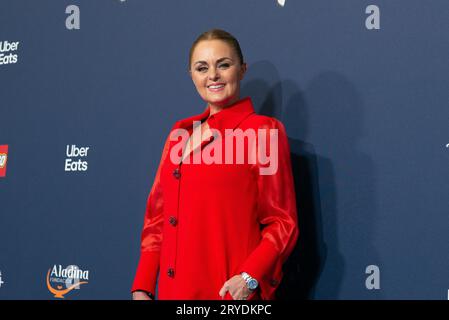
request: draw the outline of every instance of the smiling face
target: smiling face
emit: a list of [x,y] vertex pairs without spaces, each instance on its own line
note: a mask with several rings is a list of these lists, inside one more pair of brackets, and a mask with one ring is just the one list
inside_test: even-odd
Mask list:
[[240,83],[246,71],[246,63],[241,64],[238,56],[234,49],[227,42],[220,40],[202,40],[196,46],[192,54],[190,69],[190,73],[195,86],[199,94],[211,107],[211,112],[225,107],[239,100],[240,92]]

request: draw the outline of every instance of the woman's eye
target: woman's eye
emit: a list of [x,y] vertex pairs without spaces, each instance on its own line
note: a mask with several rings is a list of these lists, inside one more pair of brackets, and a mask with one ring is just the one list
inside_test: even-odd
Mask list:
[[203,72],[208,68],[204,67],[200,67],[196,69],[198,70],[196,71]]
[[223,63],[225,64],[221,64],[220,67],[224,67],[225,68],[229,67],[229,64],[227,63]]

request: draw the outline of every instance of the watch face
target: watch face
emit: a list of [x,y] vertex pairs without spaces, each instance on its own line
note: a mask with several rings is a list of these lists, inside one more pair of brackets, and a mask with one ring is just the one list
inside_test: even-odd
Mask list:
[[254,279],[253,279],[249,281],[248,286],[250,290],[253,290],[257,288],[258,284],[258,282]]

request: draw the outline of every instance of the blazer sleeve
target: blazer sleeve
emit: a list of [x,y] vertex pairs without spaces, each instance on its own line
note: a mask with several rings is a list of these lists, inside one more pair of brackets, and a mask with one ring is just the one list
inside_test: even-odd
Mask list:
[[[238,272],[246,272],[258,280],[261,299],[266,300],[274,299],[274,294],[282,278],[282,266],[294,248],[296,244],[299,233],[297,218],[296,199],[291,165],[290,152],[287,135],[283,124],[275,118],[271,118],[271,123],[266,127],[267,154],[272,143],[277,141],[277,148],[273,147],[273,152],[277,150],[278,158],[277,170],[271,170],[270,174],[260,174],[261,169],[268,166],[260,163],[259,158],[255,167],[258,171],[257,180],[258,185],[257,212],[259,222],[261,226],[261,240],[256,248],[250,254]],[[259,143],[257,148],[258,152],[264,152]],[[267,129],[278,129],[273,131]]]
[[141,233],[141,241],[140,258],[138,264],[131,291],[135,291],[139,290],[152,293],[154,296],[157,276],[159,269],[160,250],[162,241],[163,215],[163,193],[160,179],[162,166],[167,157],[169,146],[169,138],[167,137],[162,153],[161,159],[154,180],[152,187],[147,199],[143,225],[143,229]]

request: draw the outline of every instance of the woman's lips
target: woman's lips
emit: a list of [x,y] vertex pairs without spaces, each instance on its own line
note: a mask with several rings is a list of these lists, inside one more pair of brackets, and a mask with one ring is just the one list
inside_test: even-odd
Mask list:
[[208,86],[208,90],[212,91],[213,92],[218,92],[223,90],[225,85],[226,84],[223,84],[219,85],[214,85]]

